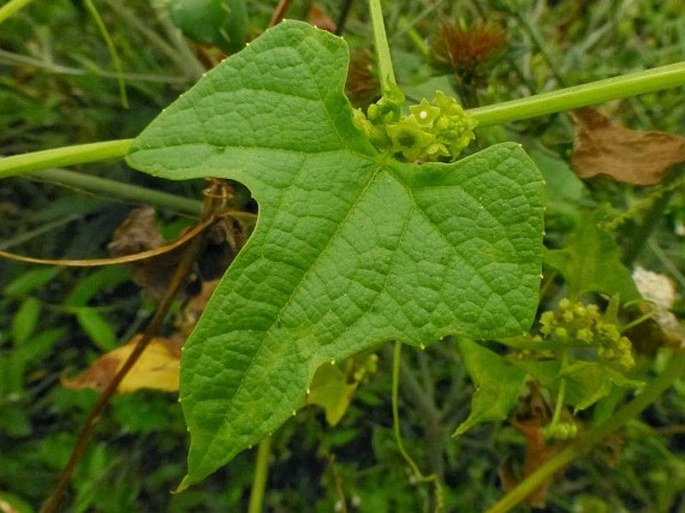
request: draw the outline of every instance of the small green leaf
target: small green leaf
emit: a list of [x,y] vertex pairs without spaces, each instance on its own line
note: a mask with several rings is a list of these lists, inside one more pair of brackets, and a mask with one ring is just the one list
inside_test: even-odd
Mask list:
[[89,274],[84,279],[80,280],[70,292],[64,302],[65,305],[75,307],[86,306],[92,297],[101,292],[112,288],[117,285],[130,279],[129,273],[124,266],[109,266],[97,270]]
[[24,380],[23,378],[26,362],[15,356],[16,351],[5,353],[0,353],[0,375],[3,379],[0,379],[0,403],[7,401],[15,401],[23,395],[24,391]]
[[641,298],[632,279],[630,272],[621,262],[619,248],[610,235],[598,227],[596,218],[591,214],[586,213],[580,220],[574,231],[570,236],[564,249],[546,250],[544,259],[546,263],[560,271],[568,283],[569,289],[569,297],[575,299],[584,294],[591,292],[598,292],[611,295],[619,294],[622,302],[636,300]]
[[11,331],[15,346],[21,346],[34,332],[39,320],[42,307],[40,301],[33,297],[28,297],[22,302],[12,320],[12,324]]
[[28,294],[35,290],[42,288],[54,279],[64,268],[58,267],[42,267],[40,268],[31,270],[23,273],[4,288],[3,293],[9,297],[20,297]]
[[95,344],[103,351],[113,351],[117,346],[117,339],[115,331],[112,326],[97,309],[88,307],[81,307],[76,309],[76,317],[81,327]]
[[333,427],[341,420],[350,404],[359,385],[368,375],[376,372],[377,355],[373,354],[359,362],[348,360],[346,373],[337,365],[325,363],[318,368],[312,380],[306,399],[306,404],[317,405],[324,409],[327,423]]
[[271,29],[239,53],[225,60],[164,112],[135,140],[128,161],[131,166],[156,175],[177,180],[211,176],[235,179],[248,186],[261,208],[254,234],[225,275],[184,349],[181,370],[181,403],[191,434],[188,475],[180,488],[200,480],[279,427],[301,403],[316,369],[324,362],[339,360],[392,339],[423,346],[456,332],[475,338],[510,336],[528,330],[535,312],[541,267],[542,181],[539,172],[517,143],[499,144],[455,163],[404,164],[377,153],[367,138],[354,126],[352,108],[343,93],[349,56],[345,41],[304,23],[287,21]]
[[6,492],[0,492],[0,502],[6,504],[7,511],[10,511],[14,513],[32,513],[35,511],[30,504],[19,497],[13,494]]
[[500,421],[506,419],[513,408],[518,402],[519,398],[525,391],[524,387],[529,373],[525,365],[514,363],[487,349],[471,340],[459,339],[458,344],[459,351],[466,370],[475,385],[475,392],[472,399],[471,411],[468,418],[460,424],[454,434],[456,436],[461,435],[471,428],[480,423],[491,421]]
[[51,352],[54,346],[57,342],[65,337],[67,331],[63,328],[53,328],[41,332],[33,336],[24,344],[13,351],[13,355],[16,360],[25,363],[30,363],[41,359]]
[[26,411],[25,405],[20,402],[17,404],[3,404],[0,408],[0,433],[13,438],[21,438],[30,436],[32,432],[32,427],[30,418]]
[[343,416],[357,387],[357,383],[349,384],[346,381],[346,374],[335,366],[325,362],[317,371],[310,386],[311,390],[306,399],[307,404],[317,405],[324,409],[327,423],[332,426],[336,425]]

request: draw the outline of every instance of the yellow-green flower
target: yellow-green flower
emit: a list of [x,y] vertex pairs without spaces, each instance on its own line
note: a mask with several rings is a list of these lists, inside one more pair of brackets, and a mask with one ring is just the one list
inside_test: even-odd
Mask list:
[[425,131],[414,116],[410,115],[402,119],[400,122],[386,126],[386,130],[391,142],[391,150],[396,153],[400,153],[408,160],[418,160],[425,152],[425,148],[432,144],[435,139],[435,135]]
[[420,103],[409,107],[411,113],[417,120],[420,125],[432,128],[434,120],[441,114],[441,109],[438,107],[433,105],[425,98],[423,98]]

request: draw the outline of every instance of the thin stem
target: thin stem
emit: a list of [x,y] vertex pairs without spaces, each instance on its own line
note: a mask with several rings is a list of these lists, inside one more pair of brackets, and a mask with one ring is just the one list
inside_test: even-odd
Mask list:
[[343,4],[340,11],[336,24],[336,30],[335,34],[339,36],[343,35],[345,25],[353,2],[353,0],[343,0]]
[[63,169],[50,169],[42,171],[31,173],[28,178],[51,183],[76,190],[83,193],[93,194],[110,201],[119,201],[150,205],[161,208],[172,210],[178,213],[194,217],[200,217],[202,210],[202,205],[200,201],[183,197],[168,193],[87,174]]
[[[565,377],[560,379],[559,389],[556,400],[555,408],[552,419],[549,426],[553,429],[557,426],[563,410],[563,403],[565,396],[566,387],[567,381]],[[562,370],[564,366],[562,363]]]
[[423,478],[421,471],[413,460],[406,451],[403,442],[400,431],[399,412],[399,382],[402,342],[395,342],[395,346],[393,358],[392,381],[392,406],[393,428],[397,446],[402,456],[410,467],[414,475],[418,477]]
[[30,4],[34,0],[11,0],[0,8],[0,24],[20,10]]
[[430,47],[419,34],[414,27],[415,26],[410,25],[406,18],[407,17],[401,17],[399,21],[400,28],[406,33],[414,45],[417,50],[427,59],[430,55]]
[[[181,74],[175,78],[177,82],[193,82],[200,78],[205,70],[197,60],[196,56],[188,50],[188,44],[183,40],[177,41],[178,38],[172,38],[180,44],[174,45],[167,41],[155,30],[152,27],[148,18],[139,16],[119,0],[106,0],[110,7],[124,22],[126,26],[134,28],[153,45],[159,49],[161,53],[168,57],[181,72]],[[168,16],[168,11],[165,10],[163,15],[165,20],[158,20],[161,22],[165,21]],[[123,74],[124,78],[128,78],[132,74]],[[181,32],[176,27],[176,32]]]
[[177,239],[168,244],[152,249],[129,255],[115,257],[91,259],[47,259],[28,257],[7,252],[0,249],[0,258],[6,258],[12,260],[42,265],[73,267],[98,267],[139,262],[151,259],[172,251],[187,244],[189,240],[199,235],[213,224],[215,220],[211,219],[193,227],[190,231],[186,232]]
[[396,341],[393,357],[392,380],[392,407],[393,429],[397,446],[400,453],[410,468],[417,482],[424,483],[433,483],[435,496],[435,512],[442,512],[444,509],[442,486],[438,477],[435,473],[426,477],[420,470],[405,448],[401,437],[399,415],[399,382],[402,342]]
[[7,240],[0,242],[0,251],[7,250],[11,248],[25,243],[35,238],[51,231],[59,227],[72,222],[82,217],[82,214],[70,214],[51,222],[42,224],[37,227],[37,228],[23,232],[19,235]]
[[650,239],[647,243],[649,248],[665,268],[685,291],[685,275],[664,251],[654,239]]
[[87,144],[75,145],[11,156],[0,159],[0,179],[24,174],[53,167],[59,167],[125,157],[133,140],[129,139],[121,139]]
[[369,6],[374,34],[374,36],[381,86],[382,91],[388,90],[389,84],[396,84],[396,82],[383,18],[380,0],[369,0]]
[[165,31],[170,41],[177,50],[177,57],[173,59],[184,74],[189,74],[197,80],[201,77],[206,70],[199,61],[197,57],[190,47],[181,30],[172,23],[171,18],[168,14],[167,6],[160,2],[149,2],[151,6],[155,11],[157,21]]
[[122,74],[93,67],[86,69],[71,67],[55,63],[44,59],[40,59],[7,51],[0,49],[0,63],[11,66],[22,66],[27,64],[31,66],[39,68],[49,73],[58,74],[80,76],[93,76],[106,79],[119,79],[120,75],[125,81],[136,82],[146,82],[176,84],[186,83],[191,79],[183,76],[167,76],[150,73],[124,73]]
[[273,27],[282,21],[290,7],[292,3],[292,0],[280,0],[276,8],[272,14],[272,16],[269,22],[268,27]]
[[[566,378],[561,378],[554,411],[552,419],[550,423],[550,428],[555,429],[558,423],[562,413],[567,381]],[[568,350],[564,350],[562,354],[561,363],[561,374],[566,369],[569,359],[569,354]]]
[[632,401],[622,408],[610,419],[596,427],[559,453],[525,479],[515,488],[485,513],[503,513],[509,511],[523,500],[551,476],[567,465],[573,460],[587,452],[609,435],[622,427],[628,422],[637,416],[652,403],[678,379],[685,373],[685,351],[679,351],[672,356],[663,372],[648,384]]
[[263,501],[265,493],[267,479],[272,437],[265,437],[258,445],[257,457],[255,467],[255,472],[249,502],[248,513],[262,513],[263,509]]
[[528,33],[533,43],[540,53],[550,69],[558,84],[563,87],[566,87],[566,82],[557,68],[547,49],[548,46],[541,35],[538,30],[529,19],[521,10],[512,10],[511,12]]
[[40,513],[55,513],[58,509],[59,503],[67,488],[72,475],[85,452],[103,412],[119,385],[126,375],[135,364],[150,342],[158,333],[177,293],[185,283],[185,278],[194,263],[202,245],[202,237],[196,237],[190,241],[181,259],[153,317],[144,333],[123,365],[104,390],[91,410],[79,436],[77,443],[71,454],[68,462],[62,471],[57,483],[46,500],[41,507]]
[[126,92],[126,88],[123,76],[123,68],[115,45],[104,22],[92,1],[93,0],[84,0],[85,5],[92,17],[101,34],[110,53],[115,70],[117,74],[117,80],[119,88],[121,101],[124,108],[128,108],[129,106]]
[[569,110],[608,101],[680,86],[685,84],[685,61],[642,71],[623,75],[525,98],[472,109],[468,112],[478,121],[479,127],[485,127]]
[[329,466],[334,482],[338,499],[335,506],[335,511],[341,513],[347,513],[348,511],[342,481],[338,472],[337,471],[335,463],[335,454],[329,454]]

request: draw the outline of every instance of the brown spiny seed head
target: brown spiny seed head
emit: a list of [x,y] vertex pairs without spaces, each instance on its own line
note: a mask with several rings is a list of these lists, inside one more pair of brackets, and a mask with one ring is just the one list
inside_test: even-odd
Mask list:
[[432,49],[433,65],[441,71],[455,73],[463,80],[470,81],[477,77],[482,71],[483,66],[505,46],[506,40],[504,29],[492,23],[476,23],[465,29],[456,24],[443,23],[438,30],[432,41]]

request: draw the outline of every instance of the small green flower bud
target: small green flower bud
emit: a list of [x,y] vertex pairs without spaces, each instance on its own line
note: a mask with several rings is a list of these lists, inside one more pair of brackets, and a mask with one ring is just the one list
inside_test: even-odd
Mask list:
[[598,305],[594,304],[591,304],[586,306],[587,315],[590,319],[595,320],[599,318],[600,317]]
[[585,343],[588,344],[592,343],[594,339],[594,335],[592,331],[590,329],[582,328],[583,329],[579,329],[576,333],[576,338],[580,341]]
[[556,327],[554,331],[554,336],[560,340],[562,342],[567,340],[568,338],[568,333],[566,329],[562,327]]
[[600,335],[613,342],[619,341],[620,336],[620,332],[618,328],[615,324],[601,322],[597,324],[597,330]]
[[552,332],[556,324],[556,318],[554,312],[550,311],[546,311],[541,315],[540,319],[540,323],[541,327],[540,330],[543,335],[550,335]]

